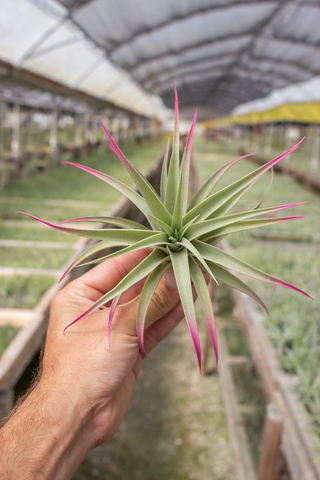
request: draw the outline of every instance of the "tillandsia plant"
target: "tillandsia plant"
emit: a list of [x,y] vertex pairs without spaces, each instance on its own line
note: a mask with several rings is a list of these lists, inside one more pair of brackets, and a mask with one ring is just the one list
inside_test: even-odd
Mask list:
[[[109,148],[116,154],[130,175],[140,194],[112,177],[88,167],[70,162],[66,162],[99,178],[125,195],[145,215],[150,225],[150,229],[134,221],[121,218],[107,216],[81,217],[64,221],[67,222],[100,222],[118,227],[114,229],[82,229],[56,225],[28,214],[26,214],[60,231],[101,241],[85,251],[72,263],[64,274],[62,279],[76,266],[96,263],[145,248],[151,250],[150,254],[121,280],[111,291],[104,295],[70,324],[66,328],[79,321],[106,303],[112,300],[108,323],[109,349],[110,347],[110,328],[114,313],[122,293],[139,281],[147,277],[141,292],[136,320],[137,336],[141,351],[145,356],[144,341],[144,324],[149,303],[162,276],[172,265],[185,317],[193,340],[200,371],[201,369],[201,351],[192,292],[192,283],[203,307],[218,365],[218,346],[213,309],[209,291],[202,272],[207,272],[216,283],[220,281],[245,293],[257,301],[267,310],[266,306],[256,293],[234,274],[230,273],[229,269],[269,283],[283,286],[309,296],[297,287],[261,271],[223,251],[216,246],[223,238],[232,233],[301,218],[292,216],[255,219],[257,217],[299,205],[298,203],[265,208],[259,208],[260,204],[252,210],[229,214],[230,210],[242,196],[261,176],[298,147],[299,143],[286,152],[221,190],[214,192],[214,187],[223,174],[233,165],[248,155],[234,159],[216,171],[201,187],[188,205],[189,178],[192,142],[197,112],[195,114],[187,140],[181,163],[179,157],[179,116],[177,92],[175,88],[175,122],[171,157],[169,162],[169,140],[164,158],[161,175],[161,191],[159,195],[134,165],[127,159],[102,123],[103,128],[111,144]],[[125,247],[120,250],[98,259],[84,263],[90,256],[111,247]]]

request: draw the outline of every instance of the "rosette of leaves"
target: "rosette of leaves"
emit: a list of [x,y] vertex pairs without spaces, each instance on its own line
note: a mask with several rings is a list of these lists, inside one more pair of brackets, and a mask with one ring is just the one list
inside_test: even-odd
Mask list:
[[151,253],[131,271],[110,291],[104,295],[70,324],[66,328],[79,321],[106,303],[111,301],[108,325],[109,345],[110,349],[110,327],[115,310],[122,293],[139,281],[147,277],[141,292],[136,322],[138,339],[141,351],[145,356],[144,341],[144,325],[148,306],[158,284],[165,272],[172,266],[186,320],[191,334],[199,365],[201,370],[201,351],[192,292],[193,283],[203,308],[218,364],[218,346],[213,309],[208,287],[202,272],[207,272],[216,284],[220,281],[245,293],[257,301],[267,310],[266,306],[256,293],[228,269],[267,282],[289,288],[308,296],[305,292],[294,286],[273,276],[269,275],[223,251],[216,246],[223,238],[232,233],[296,219],[304,217],[266,217],[267,214],[299,205],[294,204],[263,208],[256,208],[238,213],[229,213],[231,209],[248,189],[266,172],[297,148],[300,142],[291,149],[223,189],[216,191],[214,187],[223,174],[233,165],[244,157],[240,157],[229,162],[215,172],[202,186],[188,205],[189,178],[192,142],[197,112],[194,117],[188,137],[181,162],[179,158],[179,114],[177,93],[175,88],[175,123],[171,157],[169,162],[169,140],[164,158],[161,175],[161,191],[159,195],[147,180],[125,156],[102,123],[103,128],[110,142],[109,148],[117,155],[136,185],[137,192],[112,177],[88,167],[70,162],[66,162],[97,177],[122,193],[144,214],[150,224],[149,228],[130,220],[114,217],[102,216],[73,218],[64,222],[100,222],[118,227],[105,229],[88,229],[74,228],[53,224],[28,214],[26,214],[62,232],[99,240],[99,242],[89,248],[72,263],[64,274],[63,279],[75,266],[82,265],[91,256],[111,247],[124,247],[116,252],[86,263],[91,264],[103,261],[141,249],[150,249]]

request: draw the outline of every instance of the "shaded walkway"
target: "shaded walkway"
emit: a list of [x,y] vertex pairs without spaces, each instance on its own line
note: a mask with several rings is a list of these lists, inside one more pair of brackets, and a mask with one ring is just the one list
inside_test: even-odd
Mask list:
[[[214,374],[207,377],[200,376],[190,336],[184,320],[179,326],[146,360],[134,392],[128,413],[117,434],[107,443],[92,451],[86,458],[72,480],[102,479],[109,480],[234,480],[232,451],[230,446],[218,376]],[[204,331],[203,320],[201,314],[197,316],[202,335]],[[213,361],[213,351],[210,359]]]

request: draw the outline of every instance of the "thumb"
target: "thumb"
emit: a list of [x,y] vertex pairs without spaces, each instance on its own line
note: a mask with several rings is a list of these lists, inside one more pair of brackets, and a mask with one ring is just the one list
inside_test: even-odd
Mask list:
[[[179,294],[172,266],[161,279],[153,295],[148,308],[145,323],[145,328],[169,313],[177,306],[180,301]],[[132,335],[136,335],[136,320],[138,307],[140,296],[133,299],[131,302],[118,306],[119,317],[122,319],[118,322],[115,322],[115,330],[121,330],[121,333]]]

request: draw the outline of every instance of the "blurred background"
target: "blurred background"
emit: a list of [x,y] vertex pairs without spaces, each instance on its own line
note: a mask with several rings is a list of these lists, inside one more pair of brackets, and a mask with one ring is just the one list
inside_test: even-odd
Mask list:
[[[72,217],[115,213],[134,218],[132,207],[123,205],[117,192],[61,162],[74,161],[99,169],[129,184],[130,180],[108,148],[98,118],[105,124],[130,160],[156,183],[156,162],[162,159],[167,137],[172,137],[174,98],[173,80],[178,90],[181,120],[182,147],[196,107],[199,111],[193,153],[194,179],[199,185],[230,159],[254,151],[258,154],[235,165],[218,184],[222,187],[283,152],[305,137],[300,147],[277,166],[272,186],[263,206],[309,201],[293,211],[305,219],[231,236],[227,246],[242,259],[309,292],[315,302],[275,286],[252,284],[271,310],[268,319],[256,306],[249,316],[247,306],[222,285],[214,297],[221,350],[221,373],[217,376],[212,352],[208,350],[204,318],[199,314],[207,375],[199,376],[187,329],[182,325],[147,361],[149,367],[142,372],[128,414],[113,440],[89,454],[73,479],[186,480],[320,480],[320,322],[319,315],[320,261],[320,162],[320,0],[161,0],[0,0],[0,416],[10,411],[17,397],[27,389],[38,363],[46,327],[49,303],[58,288],[57,280],[67,263],[85,247],[83,243],[14,214],[19,209],[56,222]],[[254,208],[268,189],[271,175],[267,174],[242,198],[238,208]],[[276,446],[270,471],[260,470],[272,444]],[[270,427],[270,403],[280,414]]]

